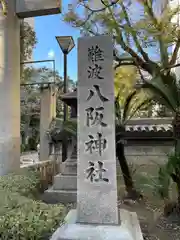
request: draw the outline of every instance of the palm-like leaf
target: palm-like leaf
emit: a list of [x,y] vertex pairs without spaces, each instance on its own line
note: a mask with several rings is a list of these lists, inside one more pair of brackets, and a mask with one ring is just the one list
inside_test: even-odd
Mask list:
[[[123,107],[120,106],[120,100],[119,102],[120,94],[120,90],[118,93],[115,100],[115,107],[116,117],[118,125],[122,125],[124,126],[127,122],[129,120],[134,116],[137,111],[142,109],[144,106],[148,106],[152,101],[153,100],[152,97],[147,97],[147,99],[143,100],[139,103],[137,105],[137,97],[139,92],[136,90],[133,91],[133,92],[129,94],[125,100]],[[133,103],[135,104],[132,104]]]
[[146,89],[152,93],[152,99],[153,99],[158,103],[166,106],[171,110],[176,113],[176,109],[180,106],[179,105],[180,100],[178,87],[175,80],[171,78],[170,80],[173,80],[167,83],[163,82],[162,78],[158,76],[159,77],[154,77],[153,79],[149,80],[144,79],[144,84],[140,87]]
[[78,136],[77,135],[77,120],[70,120],[72,121],[68,120],[70,121],[65,121],[63,124],[63,128],[65,132],[66,132],[70,135],[74,137]]
[[123,112],[122,116],[123,114],[122,119],[124,123],[126,119],[127,119],[129,111],[130,105],[132,101],[137,94],[137,91],[135,90],[130,94],[129,95],[126,99],[124,105]]

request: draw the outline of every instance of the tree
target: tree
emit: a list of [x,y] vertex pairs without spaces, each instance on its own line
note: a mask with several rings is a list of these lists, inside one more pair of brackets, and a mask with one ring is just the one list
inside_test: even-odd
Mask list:
[[128,121],[133,115],[145,105],[149,105],[147,104],[152,100],[147,98],[147,99],[137,103],[136,98],[136,90],[132,91],[131,89],[131,92],[125,99],[122,106],[121,104],[120,98],[121,94],[121,91],[119,91],[116,97],[115,102],[116,122],[116,155],[119,161],[119,162],[122,172],[127,193],[127,197],[136,200],[143,196],[138,192],[136,191],[134,183],[125,155],[124,145],[125,135],[125,128]]
[[[24,145],[26,145],[29,132],[30,128],[33,135],[33,141],[35,143],[31,147],[35,148],[37,144],[39,141],[39,135],[40,113],[40,104],[41,90],[43,87],[43,85],[36,84],[32,85],[28,85],[28,83],[32,84],[37,82],[46,83],[45,86],[47,86],[47,84],[50,80],[54,81],[54,79],[57,86],[57,93],[58,91],[57,101],[58,103],[59,94],[63,93],[62,92],[62,79],[57,71],[54,74],[54,71],[46,67],[41,68],[37,68],[29,67],[28,68],[24,68],[23,75],[21,80],[23,84],[21,87],[22,98],[21,101],[21,129],[22,141]],[[62,110],[62,103],[58,104],[57,105],[57,112],[63,111]],[[29,145],[28,148],[30,147]]]
[[[118,94],[115,101],[116,113],[116,155],[119,161],[119,163],[121,167],[126,188],[127,193],[126,197],[134,199],[138,199],[143,196],[137,191],[136,191],[130,170],[127,163],[124,152],[124,138],[125,126],[128,120],[133,116],[135,112],[149,102],[148,101],[147,99],[145,103],[144,101],[134,108],[130,108],[131,104],[131,102],[136,95],[136,91],[132,91],[129,95],[124,102],[124,106],[121,106],[119,97],[121,96],[120,91]],[[70,137],[77,139],[77,119],[74,119],[64,122],[63,123],[61,119],[57,119],[55,120],[56,124],[52,124],[52,125],[48,131],[50,138],[54,144],[57,144],[57,142],[61,141],[65,138]]]
[[35,47],[37,43],[36,33],[35,32],[31,26],[26,22],[23,20],[20,25],[20,33],[21,51],[21,62],[22,62],[26,61],[32,57],[33,50]]
[[21,87],[21,130],[22,142],[23,146],[26,146],[26,149],[23,150],[30,150],[32,146],[29,146],[28,142],[29,130],[31,129],[32,136],[34,139],[34,144],[33,148],[35,148],[37,144],[39,136],[39,124],[40,104],[40,94],[39,89],[35,88],[31,86],[23,86],[25,87]]
[[[132,1],[128,0],[124,1],[120,0],[109,1],[105,0],[100,0],[103,8],[94,10],[89,7],[90,1],[78,1],[78,4],[72,5],[69,11],[65,16],[64,20],[73,26],[80,29],[82,33],[91,36],[93,35],[108,34],[112,36],[114,40],[114,59],[117,63],[118,66],[127,65],[134,65],[138,67],[140,74],[142,69],[143,70],[152,76],[157,75],[166,80],[167,82],[167,75],[171,70],[172,68],[177,67],[176,63],[179,47],[180,49],[180,30],[177,23],[171,20],[179,13],[179,6],[170,9],[169,5],[165,6],[160,15],[156,16],[153,3],[152,0],[136,1]],[[77,12],[75,7],[81,7],[85,9],[78,16],[79,8]],[[173,44],[174,46],[173,54],[169,54],[169,49]],[[136,8],[136,13],[132,14]]]
[[[125,106],[125,103],[129,95],[132,94],[132,93],[137,82],[139,81],[140,77],[138,73],[138,70],[136,66],[132,66],[128,65],[127,66],[123,66],[119,67],[116,68],[114,74],[114,82],[115,94],[116,98],[118,96],[120,106]],[[148,98],[148,94],[142,89],[142,90],[138,92],[138,94],[131,99],[130,106],[131,107],[134,109],[135,108],[142,102],[146,99]],[[141,116],[142,114],[144,115],[146,114],[147,116],[149,111],[150,112],[152,108],[152,106],[148,105],[149,106],[144,106],[144,109],[141,108],[141,112],[137,107],[137,110],[138,111],[134,112],[133,116]],[[143,109],[143,114],[142,112]]]
[[[115,0],[113,1],[101,0],[102,5],[102,9],[93,9],[89,6],[91,1],[78,1],[78,4],[72,4],[64,19],[73,26],[80,29],[82,34],[91,36],[105,34],[111,35],[114,41],[114,59],[116,62],[115,70],[118,66],[131,65],[136,66],[141,77],[142,82],[145,82],[144,88],[148,96],[148,102],[152,100],[159,104],[162,104],[169,107],[174,114],[174,130],[177,125],[177,121],[180,116],[179,97],[177,96],[179,93],[179,87],[176,85],[177,79],[172,73],[173,69],[180,66],[177,62],[178,55],[180,47],[180,30],[177,17],[179,13],[179,5],[175,6],[172,10],[168,4],[164,5],[160,12],[157,14],[155,9],[157,2],[150,0],[136,1],[126,0]],[[176,151],[180,153],[180,140],[176,139]],[[150,77],[151,81],[147,79],[141,71],[147,72]],[[79,7],[83,8],[82,12]],[[173,88],[175,92],[171,92]]]

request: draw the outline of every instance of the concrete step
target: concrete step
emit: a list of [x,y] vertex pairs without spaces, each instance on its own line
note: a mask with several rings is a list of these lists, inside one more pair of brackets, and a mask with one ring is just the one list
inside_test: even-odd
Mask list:
[[64,166],[62,167],[63,171],[62,169],[64,175],[77,175],[77,162],[65,162]]
[[54,179],[53,189],[56,190],[77,190],[77,176],[75,175],[65,175],[59,174],[55,176]]
[[70,203],[76,203],[77,201],[77,192],[76,190],[72,191],[74,190],[54,190],[53,187],[50,187],[49,189],[45,191],[43,195],[41,196],[41,200],[45,202],[45,203],[54,204],[61,203],[65,204]]

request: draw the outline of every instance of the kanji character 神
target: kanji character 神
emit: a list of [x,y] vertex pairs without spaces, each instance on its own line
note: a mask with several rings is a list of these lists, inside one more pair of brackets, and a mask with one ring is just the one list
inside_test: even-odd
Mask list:
[[106,149],[107,145],[107,140],[104,138],[102,138],[102,133],[97,133],[97,138],[93,138],[95,137],[91,135],[88,135],[88,136],[90,140],[86,142],[85,143],[87,147],[86,151],[90,151],[89,152],[91,155],[93,152],[94,151],[98,151],[100,156],[101,156],[103,151]]

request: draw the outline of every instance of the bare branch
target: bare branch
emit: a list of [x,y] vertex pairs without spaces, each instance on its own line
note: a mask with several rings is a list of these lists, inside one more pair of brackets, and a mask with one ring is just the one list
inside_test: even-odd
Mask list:
[[180,67],[180,63],[174,65],[170,65],[165,68],[160,71],[163,72],[170,69],[178,67]]
[[111,3],[112,4],[107,5],[104,1],[105,0],[101,0],[101,2],[105,7],[98,9],[92,9],[85,4],[80,4],[82,5],[87,9],[92,12],[95,13],[101,12],[106,10],[106,9],[115,5],[119,2],[120,2],[120,0],[116,0]]
[[180,37],[179,37],[175,46],[171,59],[169,63],[171,65],[175,64],[175,63],[177,59],[178,54],[180,47]]
[[121,6],[125,16],[125,19],[128,25],[131,30],[131,32],[132,36],[137,48],[144,59],[146,61],[152,62],[151,61],[148,56],[148,55],[143,49],[140,44],[138,40],[137,35],[134,30],[132,26],[127,12],[125,7],[123,3],[121,3]]
[[167,48],[166,48],[164,43],[163,40],[161,33],[161,25],[158,21],[156,17],[153,12],[151,5],[150,7],[147,1],[143,1],[143,3],[144,7],[152,21],[159,32],[159,34],[157,36],[159,43],[161,55],[161,58],[162,64],[163,62],[165,67],[168,63],[168,55]]

